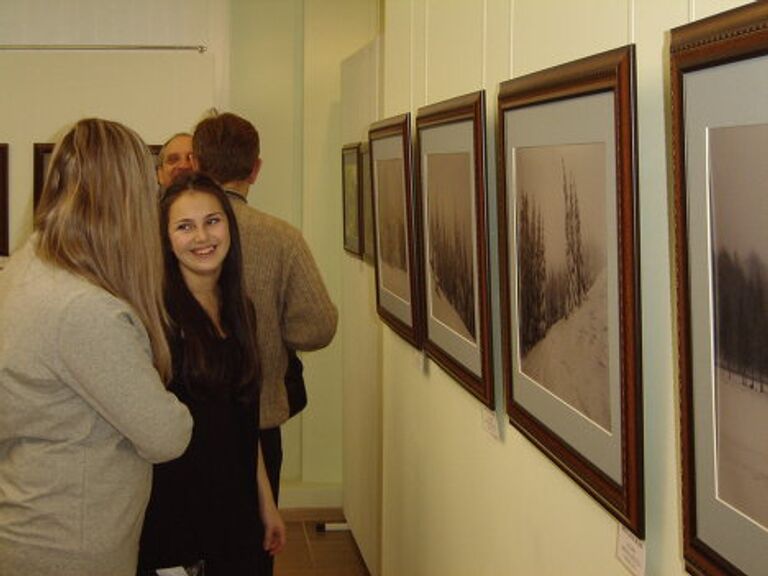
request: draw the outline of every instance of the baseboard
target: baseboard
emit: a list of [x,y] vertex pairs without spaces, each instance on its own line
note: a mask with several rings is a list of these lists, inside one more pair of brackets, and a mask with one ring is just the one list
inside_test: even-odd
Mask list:
[[341,508],[281,508],[280,512],[282,517],[285,522],[344,522],[346,521]]
[[342,485],[330,483],[317,483],[290,481],[282,481],[280,487],[280,500],[279,505],[281,510],[292,509],[341,509],[343,500]]

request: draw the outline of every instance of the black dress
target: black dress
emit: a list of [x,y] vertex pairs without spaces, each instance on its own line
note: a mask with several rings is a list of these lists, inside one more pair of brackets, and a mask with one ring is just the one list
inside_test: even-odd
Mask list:
[[[257,574],[257,560],[263,537],[263,526],[259,515],[257,486],[258,398],[248,403],[236,398],[231,383],[238,371],[239,357],[235,342],[231,339],[221,339],[210,353],[227,357],[227,366],[231,367],[230,381],[215,385],[191,386],[180,380],[174,380],[169,388],[190,410],[194,421],[192,437],[186,452],[178,459],[154,466],[152,493],[147,509],[140,543],[139,574],[151,573],[156,568],[192,565],[204,559],[206,576],[247,574],[251,576]],[[173,344],[174,370],[181,367],[180,347]]]

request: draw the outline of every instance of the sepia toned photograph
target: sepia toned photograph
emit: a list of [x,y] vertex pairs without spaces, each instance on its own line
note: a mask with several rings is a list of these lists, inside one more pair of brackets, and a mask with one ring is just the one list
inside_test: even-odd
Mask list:
[[401,337],[417,348],[421,348],[421,319],[418,266],[414,259],[417,239],[413,231],[414,211],[412,200],[412,157],[410,115],[404,114],[375,122],[369,129],[368,149],[370,153],[372,214],[373,251],[376,279],[376,300],[377,312],[383,321]]
[[768,385],[768,244],[764,241],[768,218],[768,164],[765,160],[765,152],[768,148],[768,124],[709,129],[710,189],[714,309],[716,418],[718,497],[768,530]]
[[611,431],[608,361],[608,311],[606,274],[605,175],[605,143],[521,148],[515,149],[515,166],[517,198],[518,302],[520,364],[523,373],[604,429]]
[[485,91],[479,91],[421,107],[417,115],[417,195],[420,262],[423,275],[421,300],[425,319],[424,349],[429,357],[439,365],[469,392],[489,408],[495,407],[491,345],[490,297],[487,265],[488,243],[486,215],[485,100]]
[[361,209],[360,203],[361,197],[360,182],[361,178],[360,169],[359,143],[344,146],[342,150],[342,174],[344,231],[343,238],[344,248],[353,255],[360,256],[362,252],[361,225],[360,213]]
[[428,258],[429,314],[434,318],[467,340],[476,341],[476,306],[473,259],[474,247],[472,218],[473,214],[472,203],[473,199],[470,167],[471,155],[466,152],[454,153],[435,153],[427,155]]
[[768,341],[768,251],[764,236],[768,219],[768,166],[764,160],[768,144],[768,55],[768,33],[755,34],[755,30],[768,31],[768,4],[757,2],[675,28],[670,33],[670,101],[672,105],[672,150],[674,185],[675,278],[678,337],[677,376],[679,380],[683,552],[688,572],[710,576],[737,576],[768,573],[768,368],[766,348]]
[[395,158],[376,161],[379,238],[379,266],[382,286],[406,302],[410,302],[411,296],[408,262],[405,195],[403,187],[404,177],[404,169],[403,160]]
[[510,422],[639,538],[643,538],[645,527],[643,457],[641,350],[639,279],[640,270],[637,204],[635,46],[628,45],[502,82],[498,97],[500,125],[498,209],[502,360]]

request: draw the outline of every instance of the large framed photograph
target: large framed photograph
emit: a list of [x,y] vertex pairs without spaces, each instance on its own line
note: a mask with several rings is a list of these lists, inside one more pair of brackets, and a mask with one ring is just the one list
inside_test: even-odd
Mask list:
[[499,238],[503,364],[510,422],[636,535],[644,538],[643,443],[640,349],[639,246],[638,238],[634,46],[626,46],[502,83],[499,95]]
[[363,226],[363,258],[368,263],[373,264],[375,258],[374,251],[375,247],[374,236],[373,208],[370,148],[368,142],[363,142],[360,147],[361,165],[361,179]]
[[768,221],[768,106],[768,4],[762,1],[672,30],[670,51],[673,122],[675,237],[682,464],[684,556],[689,573],[709,576],[768,575],[768,244],[765,240]]
[[9,256],[9,232],[10,222],[9,205],[8,182],[8,144],[0,144],[0,269],[2,269],[4,257]]
[[361,198],[362,190],[361,181],[362,177],[360,149],[360,142],[342,146],[342,177],[343,199],[343,246],[346,251],[358,257],[362,257],[363,246],[362,221],[362,207]]
[[419,308],[419,278],[415,256],[416,250],[413,223],[410,113],[375,122],[369,129],[373,205],[377,310],[382,319],[396,332],[416,347],[421,347],[421,338]]
[[423,346],[427,354],[489,408],[494,406],[491,354],[490,301],[488,281],[488,258],[486,210],[485,93],[481,91],[421,108],[416,116],[416,198],[420,254],[420,268],[423,272],[422,290]]

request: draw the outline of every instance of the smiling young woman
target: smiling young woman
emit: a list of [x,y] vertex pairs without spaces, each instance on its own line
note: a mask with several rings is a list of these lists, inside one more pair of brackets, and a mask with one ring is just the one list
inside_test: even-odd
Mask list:
[[189,448],[181,458],[155,469],[152,492],[141,539],[139,575],[154,575],[157,568],[205,565],[206,576],[254,573],[260,556],[258,542],[270,555],[279,552],[285,543],[285,528],[274,501],[259,449],[259,411],[260,367],[256,338],[256,319],[252,303],[244,294],[240,237],[232,208],[224,191],[208,177],[190,173],[173,182],[161,199],[161,229],[166,273],[165,298],[173,329],[170,337],[175,377],[168,388],[191,410],[195,424]]

